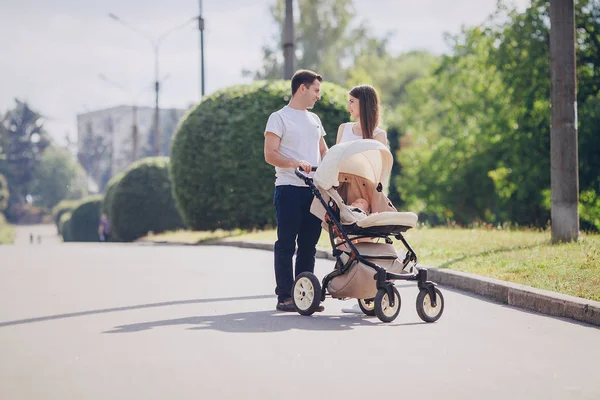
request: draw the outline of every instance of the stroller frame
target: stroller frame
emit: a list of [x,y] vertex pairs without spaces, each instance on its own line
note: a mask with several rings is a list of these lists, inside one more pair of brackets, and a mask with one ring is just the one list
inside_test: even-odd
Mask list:
[[[321,302],[326,298],[329,281],[335,277],[346,273],[355,262],[360,262],[372,268],[376,271],[375,277],[377,290],[386,290],[391,307],[395,307],[394,284],[389,280],[417,281],[418,289],[428,292],[432,307],[436,307],[439,293],[436,289],[436,283],[428,280],[428,269],[417,267],[417,256],[402,234],[410,228],[403,229],[393,232],[384,233],[376,228],[371,230],[360,228],[361,232],[350,240],[347,232],[342,226],[339,215],[339,209],[333,201],[329,204],[324,200],[320,192],[313,182],[312,178],[306,175],[298,167],[294,173],[306,183],[315,197],[319,200],[326,210],[326,222],[329,228],[329,236],[332,247],[332,253],[336,260],[336,269],[323,278],[321,286]],[[363,238],[384,238],[388,244],[392,244],[391,236],[401,241],[407,250],[406,256],[402,262],[403,270],[410,262],[414,262],[415,272],[408,274],[398,274],[390,272],[364,257],[351,241]],[[343,262],[340,256],[344,253],[339,247],[347,244],[350,248],[350,256],[347,262]],[[390,259],[386,256],[368,256],[372,259]],[[336,245],[335,240],[336,235],[345,239]],[[312,170],[316,171],[317,167],[312,166]],[[354,223],[353,229],[358,229]]]

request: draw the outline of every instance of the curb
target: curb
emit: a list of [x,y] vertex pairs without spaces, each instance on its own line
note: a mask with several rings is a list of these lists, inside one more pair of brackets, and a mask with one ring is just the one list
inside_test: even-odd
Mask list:
[[[426,266],[429,279],[442,286],[446,286],[468,292],[511,306],[555,317],[565,318],[594,325],[600,326],[600,302],[540,289],[487,277],[448,269],[441,269],[434,267]],[[274,243],[243,241],[229,241],[217,240],[192,244],[164,242],[150,242],[154,245],[199,245],[226,246],[274,251]],[[317,248],[316,257],[322,259],[335,260],[330,250],[321,249]],[[142,244],[149,244],[150,241],[143,241]]]

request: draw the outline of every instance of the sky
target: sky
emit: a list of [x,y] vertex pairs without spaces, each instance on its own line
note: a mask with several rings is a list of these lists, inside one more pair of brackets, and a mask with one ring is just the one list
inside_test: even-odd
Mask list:
[[[76,140],[76,114],[135,102],[141,106],[152,106],[154,101],[155,53],[151,41],[176,27],[184,26],[166,36],[158,48],[159,75],[161,79],[160,106],[166,108],[186,108],[200,101],[200,44],[198,24],[192,19],[198,15],[201,1],[204,19],[205,95],[228,86],[251,82],[241,74],[244,69],[256,70],[261,66],[262,46],[273,43],[278,32],[269,12],[269,7],[275,0],[104,0],[100,2],[92,0],[0,0],[0,32],[2,55],[0,62],[0,113],[13,107],[15,98],[26,101],[46,118],[45,127],[58,144],[64,144],[65,135]],[[496,0],[353,0],[357,15],[356,22],[363,21],[370,27],[372,35],[381,37],[388,32],[393,33],[388,48],[395,54],[416,49],[426,50],[439,54],[449,51],[444,38],[445,33],[457,34],[463,26],[473,26],[482,22],[496,9]],[[511,0],[520,10],[529,4],[529,0]],[[109,13],[116,15],[126,26],[108,17]]]

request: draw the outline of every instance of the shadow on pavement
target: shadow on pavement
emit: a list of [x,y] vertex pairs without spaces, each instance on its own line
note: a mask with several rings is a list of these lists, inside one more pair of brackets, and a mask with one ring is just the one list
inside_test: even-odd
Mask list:
[[275,295],[257,295],[253,296],[246,296],[219,298],[198,299],[175,301],[155,303],[102,309],[60,314],[4,322],[0,322],[0,327],[19,325],[38,322],[76,317],[91,315],[141,309],[167,306],[193,304],[229,301],[266,299],[275,298]]
[[129,333],[143,331],[159,327],[174,326],[186,326],[191,325],[188,330],[214,330],[232,333],[253,333],[280,332],[295,329],[299,330],[336,331],[350,330],[358,326],[374,326],[378,325],[393,326],[401,325],[405,326],[412,325],[420,325],[425,323],[396,323],[384,324],[375,317],[368,317],[361,315],[328,315],[321,313],[316,313],[311,316],[302,316],[296,313],[285,313],[274,310],[256,311],[218,315],[196,316],[174,319],[145,322],[118,326],[111,330],[102,333]]

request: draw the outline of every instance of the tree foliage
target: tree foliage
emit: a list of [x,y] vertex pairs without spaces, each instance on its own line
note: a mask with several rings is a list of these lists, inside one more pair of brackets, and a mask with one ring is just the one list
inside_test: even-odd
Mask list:
[[40,161],[40,166],[37,171],[31,193],[36,199],[36,203],[46,208],[51,209],[62,200],[68,198],[70,194],[77,190],[73,187],[77,185],[78,170],[78,166],[67,149],[51,146],[44,151]]
[[[354,27],[353,23],[356,15],[352,0],[296,0],[294,28],[295,40],[295,64],[298,69],[302,68],[314,70],[319,73],[328,81],[343,85],[347,82],[349,67],[353,65],[358,56],[373,49],[385,52],[386,39],[378,39],[370,36],[368,26],[363,22]],[[283,78],[282,35],[277,34],[272,43],[263,46],[263,65],[256,71],[245,71],[245,75],[250,75],[258,80]],[[283,32],[285,21],[285,0],[278,0],[270,8],[271,16],[278,27],[277,32]]]
[[15,99],[15,108],[6,112],[0,121],[0,147],[4,153],[0,160],[0,173],[6,178],[11,196],[8,204],[24,204],[34,182],[43,152],[50,144],[50,139],[43,126],[43,118],[41,114],[35,111],[25,102]]
[[[541,0],[533,0],[530,6],[522,13],[500,4],[497,12],[482,26],[466,29],[455,37],[451,54],[445,56],[431,75],[416,80],[407,86],[407,95],[402,114],[406,121],[405,141],[409,146],[400,152],[404,167],[399,183],[402,196],[410,206],[434,223],[452,220],[465,224],[478,221],[543,226],[549,219],[550,155],[550,105],[549,2]],[[593,211],[599,189],[597,155],[600,151],[598,87],[599,77],[600,0],[583,0],[576,3],[580,185],[585,212],[580,215],[593,225]]]

